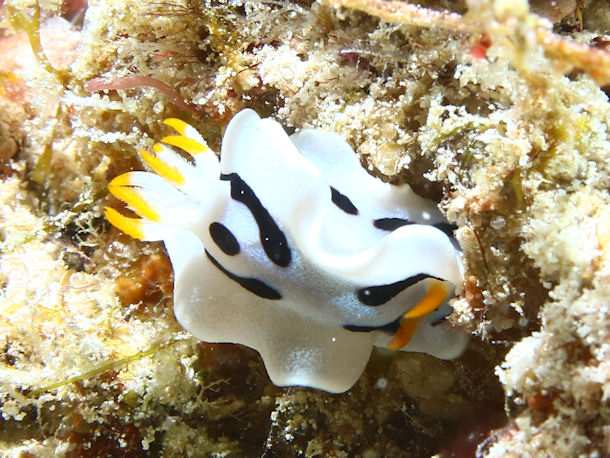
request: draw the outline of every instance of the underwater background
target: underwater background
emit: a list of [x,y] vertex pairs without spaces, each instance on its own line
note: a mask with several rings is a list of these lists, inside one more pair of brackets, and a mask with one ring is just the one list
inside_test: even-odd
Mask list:
[[[4,0],[0,2],[0,453],[4,456],[362,456],[604,456],[610,447],[610,122],[610,3],[606,0],[434,0],[415,2],[372,0],[96,0]],[[310,127],[336,131],[351,144],[369,173],[393,183],[409,183],[417,193],[436,202],[456,230],[465,270],[465,284],[453,302],[451,321],[473,335],[465,354],[451,362],[425,355],[376,349],[358,383],[340,395],[299,387],[274,387],[257,352],[240,345],[199,342],[177,324],[172,309],[173,272],[162,244],[136,241],[110,225],[103,216],[103,206],[119,204],[106,187],[120,173],[145,169],[136,153],[170,131],[160,121],[173,116],[193,124],[217,152],[227,122],[244,107],[278,120],[289,131]]]

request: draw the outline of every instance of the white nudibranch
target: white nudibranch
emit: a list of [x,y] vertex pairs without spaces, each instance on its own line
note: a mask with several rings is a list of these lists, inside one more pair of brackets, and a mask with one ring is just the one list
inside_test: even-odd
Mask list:
[[[394,186],[371,176],[362,168],[353,149],[336,133],[307,129],[290,136],[272,119],[261,119],[253,110],[245,109],[230,121],[222,142],[220,161],[193,127],[175,118],[164,121],[180,134],[163,138],[154,148],[154,154],[141,150],[141,158],[157,173],[131,172],[118,176],[109,185],[110,192],[129,206],[141,218],[129,218],[107,206],[106,217],[113,225],[136,238],[148,241],[164,240],[175,273],[174,310],[180,324],[198,338],[208,342],[232,342],[250,346],[260,352],[271,380],[278,386],[302,385],[340,393],[350,388],[363,372],[373,345],[425,353],[448,360],[459,356],[467,343],[467,335],[444,319],[452,311],[446,300],[463,281],[459,256],[446,232],[451,229],[433,203],[416,195],[408,185]],[[190,163],[172,149],[172,145],[192,155]]]

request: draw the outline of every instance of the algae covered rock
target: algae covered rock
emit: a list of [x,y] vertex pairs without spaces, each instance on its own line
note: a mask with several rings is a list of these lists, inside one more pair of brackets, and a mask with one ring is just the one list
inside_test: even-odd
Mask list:
[[[423,456],[457,453],[498,456],[510,451],[518,455],[604,455],[608,442],[609,261],[610,67],[607,2],[538,2],[487,0],[407,2],[368,0],[258,2],[222,1],[91,1],[81,21],[73,15],[77,3],[11,1],[0,6],[0,285],[0,389],[1,409],[0,448],[5,455],[76,456]],[[102,207],[119,203],[106,193],[109,181],[126,171],[146,169],[136,154],[170,131],[160,131],[160,120],[178,116],[196,127],[216,151],[228,120],[245,107],[275,118],[290,131],[313,127],[336,131],[348,141],[369,173],[393,183],[409,183],[417,193],[436,202],[456,230],[465,271],[449,320],[473,335],[465,354],[454,362],[376,349],[360,381],[341,396],[303,388],[277,388],[271,384],[257,353],[242,346],[197,342],[174,321],[171,272],[162,245],[136,242],[113,228],[103,219]]]

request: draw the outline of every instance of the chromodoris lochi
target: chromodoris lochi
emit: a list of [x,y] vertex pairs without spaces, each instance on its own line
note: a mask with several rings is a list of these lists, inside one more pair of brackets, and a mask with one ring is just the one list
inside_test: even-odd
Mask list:
[[[393,186],[367,174],[353,150],[337,133],[306,129],[289,137],[274,119],[261,119],[253,110],[245,109],[230,121],[223,138],[220,160],[193,127],[175,118],[164,121],[180,134],[166,137],[154,146],[154,153],[140,151],[141,157],[157,174],[136,171],[117,176],[109,185],[110,192],[129,206],[140,218],[128,218],[112,208],[106,208],[106,217],[113,225],[136,238],[149,241],[164,240],[175,273],[174,310],[180,324],[198,338],[208,342],[235,342],[254,348],[261,354],[271,380],[279,386],[302,385],[334,392],[346,391],[359,378],[368,360],[373,345],[426,353],[445,360],[459,356],[467,343],[467,335],[444,319],[451,310],[445,301],[462,281],[460,259],[447,232],[448,225],[433,203],[416,195],[408,185]],[[190,162],[172,149],[178,147],[193,156]]]

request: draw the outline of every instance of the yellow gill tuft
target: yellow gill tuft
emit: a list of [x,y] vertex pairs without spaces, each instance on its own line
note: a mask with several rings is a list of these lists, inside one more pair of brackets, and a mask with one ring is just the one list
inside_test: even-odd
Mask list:
[[137,189],[131,185],[128,173],[116,177],[109,183],[108,188],[111,194],[129,205],[138,215],[151,221],[158,222],[161,220],[160,215],[152,208],[150,204],[143,199]]
[[163,121],[163,123],[171,127],[177,131],[177,132],[183,136],[187,136],[187,130],[189,126],[190,125],[180,119],[174,118],[168,118]]
[[[139,153],[141,157],[158,175],[175,184],[179,185],[183,185],[186,181],[184,176],[180,172],[178,168],[167,163],[157,156],[144,150],[140,150]],[[157,147],[154,151],[158,152]]]
[[208,152],[209,150],[208,146],[201,143],[193,139],[183,136],[167,136],[163,138],[162,137],[161,142],[180,148],[185,151],[194,156]]
[[123,215],[113,208],[109,207],[104,207],[104,213],[106,218],[111,224],[131,237],[142,240],[144,236],[143,229],[142,220],[134,218],[130,218]]

